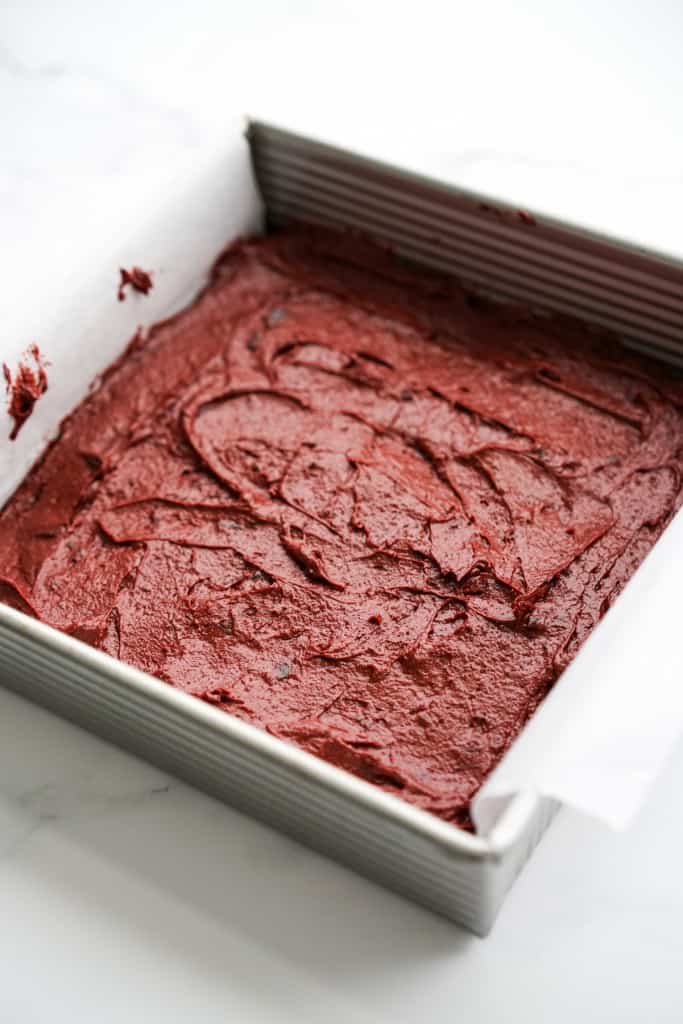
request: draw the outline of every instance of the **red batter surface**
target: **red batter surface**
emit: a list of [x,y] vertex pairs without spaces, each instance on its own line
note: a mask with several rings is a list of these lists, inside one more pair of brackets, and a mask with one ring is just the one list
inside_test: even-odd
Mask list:
[[27,351],[25,358],[20,361],[16,372],[13,376],[7,364],[3,363],[2,367],[8,395],[8,414],[15,422],[9,436],[10,440],[15,441],[25,422],[30,418],[36,403],[48,389],[46,366],[37,344],[32,344]]
[[120,281],[117,293],[117,297],[119,301],[124,301],[126,296],[125,289],[129,286],[134,290],[145,295],[147,295],[154,285],[150,274],[139,267],[133,266],[131,270],[120,268]]
[[680,501],[683,442],[682,392],[667,369],[633,356],[579,326],[477,302],[451,282],[409,270],[386,254],[342,235],[292,233],[235,244],[218,263],[210,286],[193,306],[135,341],[63,426],[59,438],[14,495],[0,516],[0,595],[36,617],[461,826],[470,827],[468,808],[473,795],[657,538]]

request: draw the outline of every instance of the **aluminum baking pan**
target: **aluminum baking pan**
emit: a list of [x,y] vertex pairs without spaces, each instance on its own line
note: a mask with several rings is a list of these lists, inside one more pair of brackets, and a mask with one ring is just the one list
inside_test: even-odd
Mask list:
[[683,360],[683,264],[675,259],[561,222],[542,214],[518,209],[496,199],[432,180],[257,122],[250,123],[248,133],[258,184],[272,222],[297,220],[329,226],[357,228],[391,245],[393,250],[419,264],[443,271],[498,298],[523,302],[537,309],[573,315],[588,323],[608,328],[630,344],[677,363]]
[[[514,798],[487,837],[468,834],[363,781],[14,610],[0,604],[0,679],[6,686],[147,759],[382,884],[480,934],[487,933],[509,887],[543,833],[556,808],[553,801],[526,794]],[[297,136],[255,121],[247,131],[258,185],[271,221],[297,220],[359,228],[388,243],[414,262],[446,270],[495,295],[519,299],[544,309],[565,311],[617,331],[627,342],[675,359],[683,333],[683,269],[674,261],[566,225]]]

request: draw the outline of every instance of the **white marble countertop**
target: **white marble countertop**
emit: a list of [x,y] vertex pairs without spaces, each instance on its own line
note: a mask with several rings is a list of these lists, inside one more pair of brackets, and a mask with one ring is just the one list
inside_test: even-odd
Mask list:
[[[678,1021],[683,1017],[681,848],[683,844],[683,747],[672,757],[651,800],[629,832],[619,836],[573,813],[563,811],[512,892],[490,937],[481,942],[4,691],[0,691],[0,1019],[3,1024],[42,1022],[403,1021]],[[228,112],[260,114],[380,153],[388,147],[396,160],[683,256],[683,63],[680,59],[683,9],[677,2],[570,3],[383,4],[292,2],[97,3],[6,0],[0,11],[0,109],[4,140],[0,160],[0,212],[4,331],[18,322],[29,292],[46,309],[90,251],[94,257],[145,195],[151,202],[168,178],[216,144]]]

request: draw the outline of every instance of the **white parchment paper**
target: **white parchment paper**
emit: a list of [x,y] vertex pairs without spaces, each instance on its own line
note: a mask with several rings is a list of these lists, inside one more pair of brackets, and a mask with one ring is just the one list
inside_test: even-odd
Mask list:
[[[4,503],[57,430],[60,420],[84,397],[92,381],[115,359],[138,327],[151,324],[184,306],[200,289],[217,254],[232,237],[260,230],[263,212],[252,179],[242,121],[226,127],[226,144],[207,155],[202,166],[184,169],[151,200],[149,194],[116,239],[103,241],[93,252],[83,254],[82,270],[58,296],[50,295],[49,282],[34,281],[24,297],[15,294],[5,314],[0,356],[13,370],[25,346],[36,340],[49,363],[49,389],[14,443],[7,441],[11,424],[5,413],[0,413],[0,504]],[[638,809],[683,726],[683,609],[679,580],[683,566],[683,517],[677,517],[475,798],[472,812],[479,833],[487,833],[513,794],[523,791],[551,796],[620,829],[626,826]],[[118,267],[135,264],[153,272],[154,288],[147,298],[130,292],[125,302],[117,302]]]
[[[7,440],[12,424],[2,401],[0,415],[0,506],[4,503],[57,430],[59,423],[85,395],[92,382],[123,350],[138,328],[148,326],[182,308],[193,298],[205,282],[215,258],[232,238],[262,230],[263,210],[252,177],[244,133],[245,119],[227,125],[224,139],[198,162],[166,175],[156,189],[145,187],[136,204],[126,210],[126,222],[116,236],[95,240],[92,247],[71,260],[72,271],[64,280],[57,272],[69,239],[35,238],[36,249],[53,248],[50,262],[56,265],[54,284],[48,265],[43,262],[41,278],[8,287],[12,271],[11,258],[4,253],[6,289],[0,333],[0,362],[6,362],[13,373],[27,345],[36,341],[48,365],[48,392],[41,397],[14,443]],[[137,265],[152,273],[154,287],[147,297],[126,288],[126,301],[116,300],[120,268]]]

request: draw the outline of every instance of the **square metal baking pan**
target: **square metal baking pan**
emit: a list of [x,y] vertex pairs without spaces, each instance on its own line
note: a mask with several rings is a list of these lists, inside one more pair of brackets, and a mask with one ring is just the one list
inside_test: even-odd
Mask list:
[[[557,805],[553,801],[527,793],[513,798],[487,836],[470,835],[278,739],[0,603],[0,681],[8,687],[116,743],[409,898],[482,935],[489,930],[506,893],[551,820]],[[297,221],[359,229],[385,242],[410,261],[446,271],[493,297],[520,300],[541,310],[571,313],[589,323],[610,328],[630,344],[672,361],[680,360],[683,334],[683,266],[676,261],[547,218],[307,139],[254,121],[246,130],[257,184],[265,204],[267,224]]]

